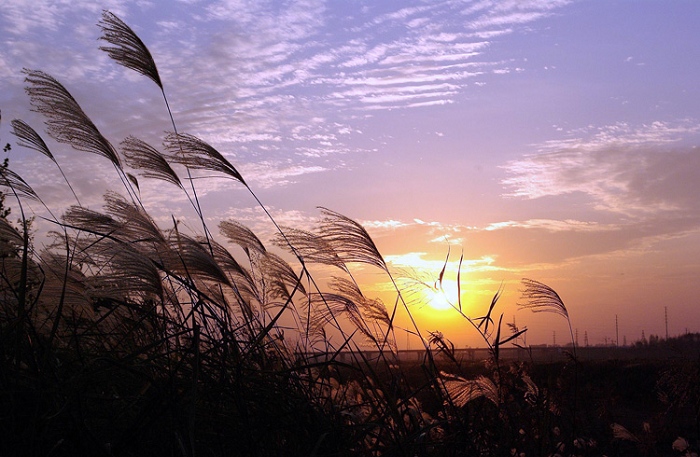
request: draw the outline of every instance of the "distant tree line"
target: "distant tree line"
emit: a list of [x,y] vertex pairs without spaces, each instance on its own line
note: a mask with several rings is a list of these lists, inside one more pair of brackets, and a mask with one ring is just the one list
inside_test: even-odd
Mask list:
[[668,338],[663,338],[657,335],[652,334],[647,338],[644,336],[639,340],[633,343],[633,347],[638,348],[649,348],[654,347],[678,350],[695,349],[700,349],[700,333],[694,332]]

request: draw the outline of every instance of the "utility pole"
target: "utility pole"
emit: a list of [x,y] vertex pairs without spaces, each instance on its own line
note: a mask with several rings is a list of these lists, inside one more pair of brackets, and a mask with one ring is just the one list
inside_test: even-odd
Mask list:
[[665,321],[665,337],[667,341],[669,337],[668,330],[668,315],[667,306],[664,307]]
[[556,331],[553,331],[553,346],[556,346]]
[[589,345],[587,330],[585,330],[584,333],[584,346],[588,347]]
[[619,329],[618,320],[618,316],[616,313],[615,318],[616,337],[616,339],[615,343],[616,347],[619,346]]

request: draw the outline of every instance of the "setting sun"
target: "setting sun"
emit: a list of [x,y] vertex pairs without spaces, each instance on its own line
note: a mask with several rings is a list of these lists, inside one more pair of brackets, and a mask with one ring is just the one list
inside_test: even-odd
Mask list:
[[425,293],[427,305],[436,310],[446,310],[459,308],[458,289],[456,281],[450,280],[442,280],[442,286],[436,283],[435,288],[427,289]]
[[432,308],[436,310],[447,310],[452,308],[452,304],[446,295],[444,291],[440,290],[431,290],[426,291],[427,300],[427,304]]

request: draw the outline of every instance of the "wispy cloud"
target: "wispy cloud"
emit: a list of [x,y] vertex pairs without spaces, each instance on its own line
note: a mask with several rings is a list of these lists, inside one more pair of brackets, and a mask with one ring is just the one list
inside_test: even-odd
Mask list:
[[[442,260],[425,258],[429,255],[425,252],[409,252],[409,253],[398,255],[386,255],[384,259],[396,268],[412,268],[438,273],[446,263],[444,257]],[[496,269],[493,265],[495,260],[489,256],[485,256],[477,259],[463,259],[461,265],[464,271],[487,270],[492,271]],[[457,259],[448,260],[447,264],[452,270],[456,271],[460,264],[458,256]]]
[[510,176],[502,181],[509,190],[507,196],[533,199],[548,196],[554,196],[580,192],[593,198],[597,209],[629,214],[685,209],[692,204],[688,186],[694,186],[693,171],[698,165],[698,155],[694,147],[684,145],[683,140],[696,135],[700,130],[700,123],[688,121],[674,123],[658,122],[636,127],[625,124],[617,124],[596,129],[586,137],[580,133],[572,138],[547,142],[539,147],[538,152],[508,163],[503,167]]
[[551,232],[569,231],[586,232],[613,230],[617,228],[615,225],[604,225],[596,222],[572,220],[570,219],[564,220],[542,219],[532,219],[524,221],[508,221],[492,223],[482,229],[488,231],[492,231],[510,228],[542,229]]
[[502,181],[508,190],[507,197],[527,199],[534,206],[539,199],[549,198],[547,206],[562,208],[557,202],[575,195],[585,197],[576,214],[586,214],[590,219],[563,220],[534,219],[493,223],[472,238],[487,246],[495,242],[512,256],[512,261],[531,262],[539,266],[560,264],[577,259],[612,256],[633,252],[653,252],[659,244],[700,231],[700,204],[695,197],[700,191],[700,184],[695,176],[700,164],[697,145],[700,123],[690,120],[674,122],[657,122],[636,126],[623,123],[568,132],[568,138],[549,141],[538,146],[536,152],[508,163],[504,168],[509,177]]
[[327,170],[320,166],[315,166],[289,165],[285,167],[275,163],[270,163],[262,162],[255,164],[249,165],[245,167],[247,175],[251,176],[250,181],[257,183],[259,187],[264,188],[287,185],[293,182],[294,178],[311,173],[317,173]]
[[[132,118],[145,131],[161,132],[168,127],[157,92],[137,76],[117,67],[94,48],[98,30],[94,25],[103,7],[122,15],[150,47],[158,66],[180,127],[249,162],[264,153],[268,167],[277,162],[283,175],[334,168],[325,163],[311,161],[360,150],[343,139],[363,134],[351,126],[354,116],[385,110],[413,110],[459,102],[468,91],[472,80],[506,73],[507,65],[488,56],[491,42],[534,22],[567,3],[563,1],[479,2],[448,0],[397,5],[377,3],[349,13],[322,0],[303,0],[291,2],[234,0],[179,2],[159,9],[159,2],[133,2],[122,0],[65,4],[45,1],[7,0],[0,11],[2,79],[17,92],[21,92],[21,77],[5,74],[8,68],[34,67],[40,61],[44,70],[75,86],[83,99],[107,106],[100,115],[107,121]],[[134,98],[114,104],[117,89],[128,84]],[[310,127],[317,131],[300,138],[300,129]],[[133,118],[132,112],[142,112],[141,119]],[[109,81],[110,92],[100,86]],[[293,165],[281,158],[295,158]],[[268,183],[288,181],[269,179]]]

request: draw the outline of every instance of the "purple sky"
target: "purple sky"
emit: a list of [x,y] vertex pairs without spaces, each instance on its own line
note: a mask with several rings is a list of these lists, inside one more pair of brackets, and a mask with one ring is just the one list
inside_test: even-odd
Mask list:
[[[502,282],[505,287],[502,309],[506,317],[530,328],[528,343],[550,343],[556,330],[560,344],[568,331],[561,319],[516,310],[520,277],[535,278],[555,288],[566,302],[574,326],[594,344],[615,338],[615,314],[620,318],[620,338],[639,339],[642,331],[664,335],[664,307],[668,308],[670,334],[699,330],[700,306],[694,286],[700,274],[700,88],[699,2],[687,0],[649,1],[486,0],[460,1],[151,1],[61,2],[5,0],[0,11],[0,141],[10,141],[9,120],[19,117],[39,129],[41,125],[24,94],[22,68],[40,69],[61,80],[114,145],[131,133],[158,146],[170,126],[160,93],[150,80],[116,65],[97,49],[101,8],[115,12],[138,33],[154,55],[180,130],[201,137],[226,155],[283,225],[310,228],[318,216],[317,206],[326,206],[365,224],[391,265],[437,276],[450,245],[452,278],[463,248],[464,300],[478,316]],[[263,238],[273,231],[248,194],[229,180],[199,181],[206,213],[213,225],[230,217],[252,226]],[[57,145],[53,149],[87,206],[100,208],[104,187],[117,187],[104,160]],[[10,153],[11,165],[57,209],[72,203],[71,194],[44,158],[16,146]],[[161,222],[192,216],[184,196],[143,181],[144,201]],[[478,343],[454,313],[415,306],[429,330],[439,329],[460,345]],[[386,297],[386,279],[366,269],[366,294]]]

